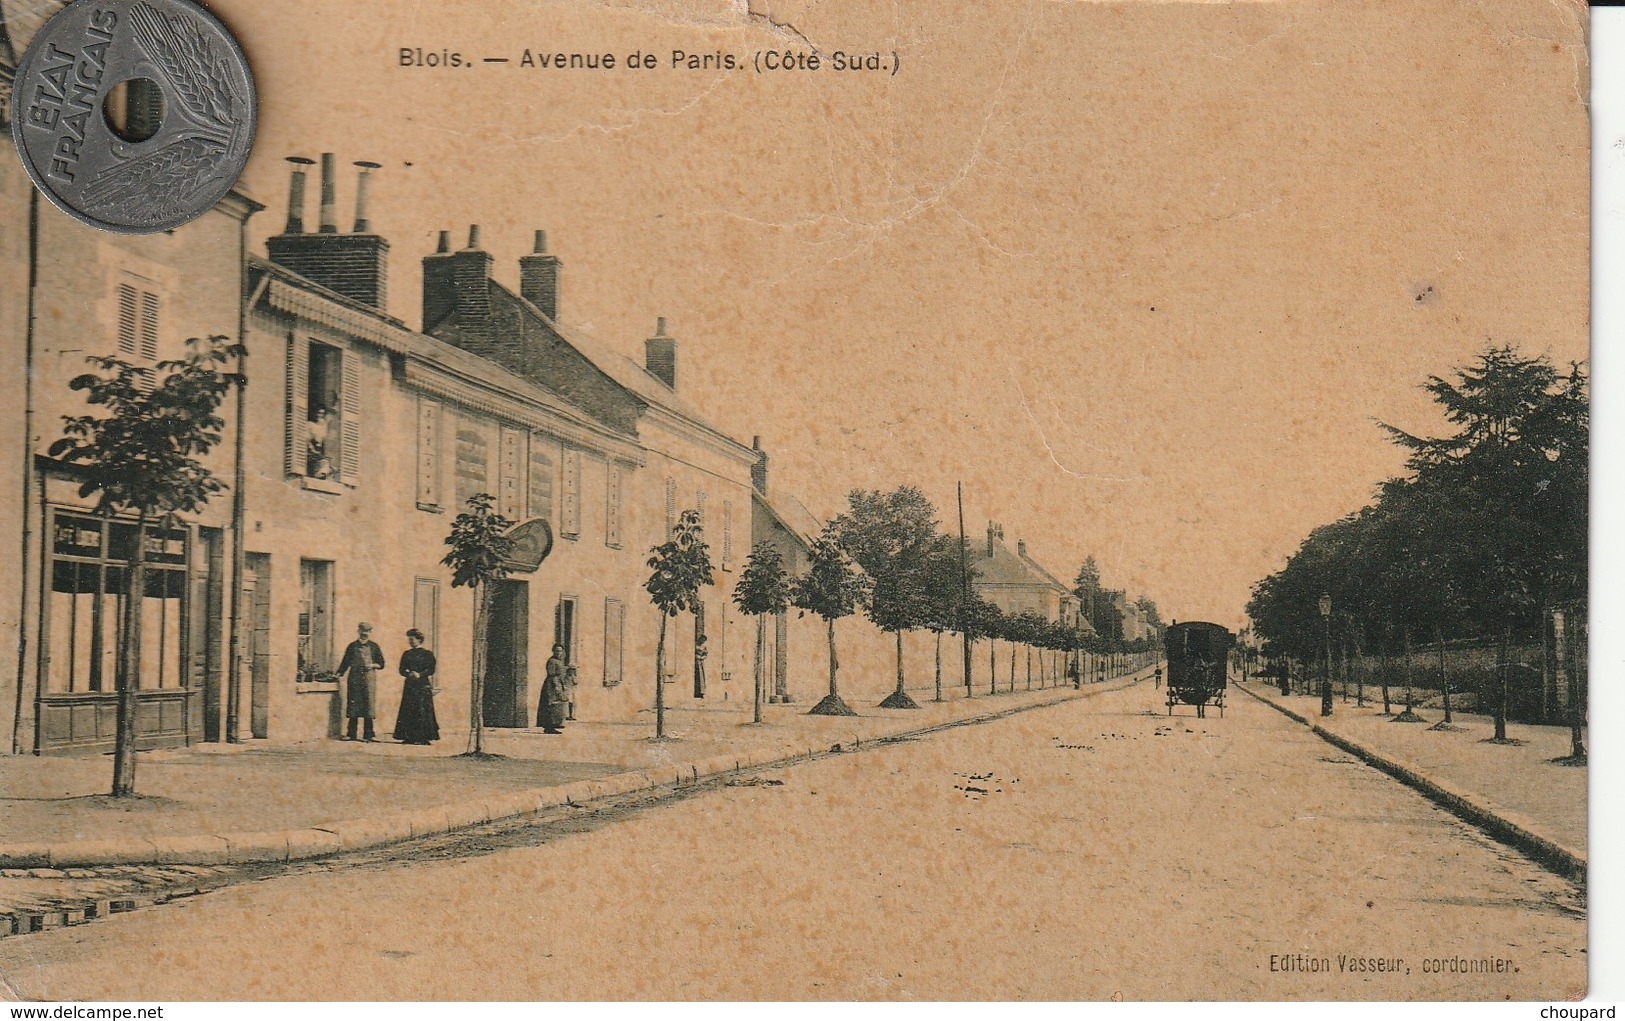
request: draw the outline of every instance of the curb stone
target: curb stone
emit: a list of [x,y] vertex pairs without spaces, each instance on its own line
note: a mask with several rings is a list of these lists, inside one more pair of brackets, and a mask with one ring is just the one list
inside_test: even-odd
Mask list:
[[[204,834],[193,836],[0,845],[0,867],[13,868],[163,864],[218,865],[287,862],[370,848],[502,820],[530,817],[545,809],[665,787],[689,787],[709,778],[744,770],[794,765],[831,754],[836,746],[846,753],[898,738],[927,735],[944,729],[995,720],[1020,712],[1045,708],[1125,687],[1144,679],[1131,675],[1121,683],[1086,687],[1051,698],[1014,706],[985,703],[978,711],[960,718],[925,726],[911,726],[907,717],[887,718],[896,725],[866,736],[855,734],[820,745],[792,741],[773,748],[720,754],[698,762],[658,766],[555,787],[496,794],[479,799],[380,816],[348,819],[279,832]],[[117,912],[122,901],[114,901],[109,910]]]
[[1418,767],[1401,759],[1385,756],[1351,739],[1333,732],[1301,715],[1237,683],[1240,690],[1303,725],[1321,739],[1400,781],[1463,820],[1484,831],[1499,841],[1513,846],[1558,875],[1584,885],[1587,874],[1586,856],[1539,832],[1537,825],[1522,816],[1494,805],[1481,797],[1455,789],[1447,784],[1426,776]]

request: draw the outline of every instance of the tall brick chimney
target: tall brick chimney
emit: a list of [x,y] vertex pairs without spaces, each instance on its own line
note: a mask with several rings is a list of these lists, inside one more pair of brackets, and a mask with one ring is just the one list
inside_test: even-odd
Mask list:
[[756,454],[756,459],[751,468],[751,475],[754,488],[765,497],[768,491],[768,454],[762,449],[760,436],[754,436],[752,447]]
[[676,371],[677,341],[666,334],[666,317],[658,317],[656,335],[646,340],[646,371],[675,391]]
[[305,167],[312,162],[302,157],[289,158],[294,167],[290,182],[289,209],[284,233],[267,239],[270,260],[349,299],[381,311],[387,302],[387,276],[388,242],[380,235],[364,232],[368,227],[365,208],[366,177],[378,164],[358,162],[361,175],[358,183],[356,233],[338,234],[334,214],[335,192],[335,163],[333,153],[323,153],[321,164],[320,230],[314,234],[304,232]]
[[521,295],[552,321],[557,321],[561,270],[563,265],[558,257],[547,253],[545,231],[538,228],[535,232],[533,253],[520,257]]
[[986,556],[991,559],[994,555],[995,543],[998,534],[995,524],[990,521],[987,528]]
[[461,313],[480,323],[488,321],[490,310],[490,281],[493,262],[492,256],[479,248],[479,226],[471,225],[467,249],[450,252],[449,232],[441,231],[437,252],[423,259],[423,331],[430,332],[453,314]]

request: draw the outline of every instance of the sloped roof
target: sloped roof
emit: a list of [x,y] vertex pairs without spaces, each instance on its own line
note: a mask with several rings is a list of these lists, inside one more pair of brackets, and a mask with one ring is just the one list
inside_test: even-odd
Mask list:
[[994,540],[991,544],[991,557],[988,546],[972,546],[972,565],[977,573],[976,584],[986,586],[1001,586],[1040,587],[1064,593],[1069,590],[1028,558],[1024,558],[1007,548],[1002,541]]
[[684,420],[752,457],[754,452],[710,423],[697,408],[647,371],[645,367],[583,332],[565,329],[526,299],[509,291],[499,283],[492,281],[493,292],[503,296],[497,300],[511,301],[554,333],[561,341],[574,349],[604,375],[647,405],[660,408]]

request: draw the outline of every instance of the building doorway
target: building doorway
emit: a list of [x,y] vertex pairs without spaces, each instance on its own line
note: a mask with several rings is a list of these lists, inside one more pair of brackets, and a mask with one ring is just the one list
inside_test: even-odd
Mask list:
[[250,680],[250,730],[253,738],[266,739],[269,731],[271,582],[270,554],[246,553],[245,558],[244,599],[248,609],[246,625],[246,656]]
[[482,701],[483,719],[487,726],[513,728],[526,726],[528,721],[528,637],[529,631],[528,582],[504,579],[492,592],[491,616],[488,622],[486,675]]

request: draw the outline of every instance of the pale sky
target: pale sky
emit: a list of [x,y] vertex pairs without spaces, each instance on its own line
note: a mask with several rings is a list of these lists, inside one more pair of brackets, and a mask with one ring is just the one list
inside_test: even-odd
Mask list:
[[[723,430],[770,451],[774,486],[828,515],[852,489],[920,485],[953,527],[954,481],[965,481],[967,528],[979,536],[991,517],[1065,579],[1092,553],[1109,585],[1151,595],[1166,616],[1239,625],[1250,584],[1282,564],[1310,528],[1357,508],[1403,462],[1374,420],[1423,431],[1442,429],[1417,386],[1493,341],[1569,359],[1586,357],[1588,134],[1577,86],[1585,62],[1575,15],[1552,3],[1471,4],[1020,4],[806,2],[773,12],[821,50],[898,54],[898,73],[754,73],[753,53],[805,44],[726,3],[579,4],[556,0],[467,0],[385,17],[378,5],[222,0],[212,6],[243,38],[262,85],[262,131],[243,188],[270,207],[258,219],[259,236],[280,230],[286,211],[286,154],[338,153],[340,229],[353,217],[354,160],[377,160],[370,219],[392,244],[391,313],[420,326],[419,261],[442,228],[461,246],[473,222],[509,285],[537,227],[564,262],[562,321],[637,359],[660,314],[680,340],[679,389]],[[524,48],[662,55],[657,71],[561,72],[518,68]],[[400,47],[458,51],[475,66],[453,70],[399,67]],[[738,72],[670,70],[670,50],[737,55]]]

